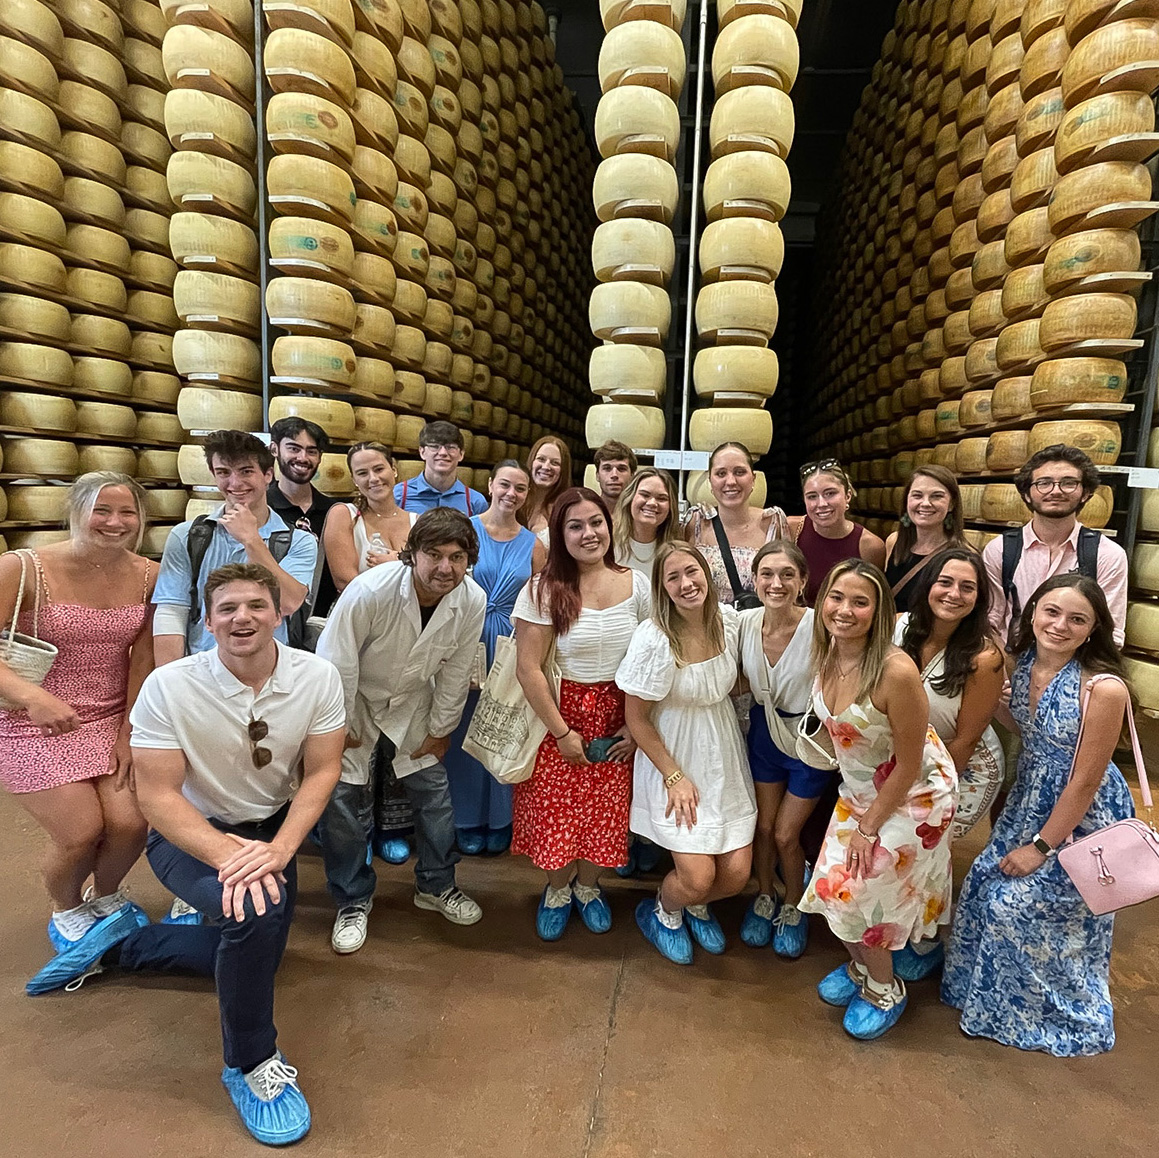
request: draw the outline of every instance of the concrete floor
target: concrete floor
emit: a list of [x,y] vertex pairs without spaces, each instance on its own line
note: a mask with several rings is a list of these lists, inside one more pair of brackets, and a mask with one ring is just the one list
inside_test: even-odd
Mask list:
[[[383,868],[367,947],[341,960],[328,949],[331,914],[318,859],[302,857],[298,914],[277,989],[280,1044],[298,1069],[313,1111],[314,1130],[295,1152],[305,1155],[431,1158],[677,1158],[820,1155],[1154,1155],[1154,1088],[1159,1049],[1159,906],[1132,910],[1119,919],[1112,969],[1119,1044],[1101,1058],[1064,1061],[963,1037],[932,982],[915,985],[905,1017],[885,1041],[864,1046],[843,1035],[839,1014],[818,1002],[813,986],[842,957],[835,943],[816,922],[807,955],[793,964],[742,946],[737,935],[743,903],[718,906],[732,944],[721,959],[699,953],[693,968],[672,967],[641,939],[632,919],[633,904],[655,882],[612,882],[615,929],[599,939],[574,922],[561,942],[547,947],[533,935],[538,878],[524,859],[465,861],[459,879],[487,910],[482,924],[463,930],[411,907],[408,868]],[[9,796],[0,797],[1,869],[8,885],[0,949],[0,1154],[14,1158],[132,1156],[194,1158],[268,1153],[245,1135],[219,1082],[220,1041],[212,986],[202,981],[106,976],[92,980],[77,994],[27,999],[23,983],[48,957],[45,905],[36,869],[42,837]],[[168,901],[143,861],[129,881],[136,898],[159,917]],[[985,834],[979,833],[957,850],[962,870]]]

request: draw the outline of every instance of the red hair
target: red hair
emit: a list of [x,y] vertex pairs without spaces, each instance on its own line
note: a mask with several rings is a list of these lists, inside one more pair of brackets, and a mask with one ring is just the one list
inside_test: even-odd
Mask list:
[[[552,507],[564,491],[571,487],[572,463],[570,452],[566,444],[559,438],[553,435],[542,436],[533,446],[527,459],[525,468],[529,476],[530,484],[527,501],[516,517],[525,525],[529,526],[541,510],[550,523]],[[545,488],[535,482],[532,472],[535,457],[541,448],[547,444],[555,445],[560,455],[560,476],[550,487]]]
[[549,524],[550,547],[546,564],[539,574],[535,593],[536,607],[541,614],[550,616],[555,635],[565,635],[578,619],[581,609],[578,564],[565,545],[563,527],[571,508],[583,502],[590,502],[597,506],[603,515],[608,531],[609,545],[602,561],[607,568],[621,573],[628,569],[616,563],[611,530],[611,518],[607,507],[600,495],[587,487],[571,487],[558,496],[553,507]]

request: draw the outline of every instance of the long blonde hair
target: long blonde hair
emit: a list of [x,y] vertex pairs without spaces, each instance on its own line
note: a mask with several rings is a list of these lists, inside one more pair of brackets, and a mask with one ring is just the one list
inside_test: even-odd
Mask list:
[[658,528],[656,542],[658,547],[669,542],[682,541],[678,517],[678,497],[673,479],[667,471],[654,467],[645,467],[638,470],[623,488],[612,512],[612,536],[617,559],[628,559],[630,552],[633,527],[631,513],[631,503],[641,483],[650,478],[657,478],[664,484],[669,500],[669,513],[663,524]]
[[836,657],[831,634],[825,625],[823,611],[825,599],[835,583],[844,576],[852,574],[869,582],[876,592],[876,604],[861,663],[861,675],[855,699],[858,703],[871,695],[882,678],[887,658],[893,646],[892,640],[896,616],[896,606],[887,578],[877,566],[860,559],[848,559],[835,564],[823,581],[815,603],[816,611],[813,622],[812,663],[822,683],[836,667]]
[[702,624],[714,653],[723,652],[725,645],[723,618],[716,596],[716,590],[706,559],[695,546],[680,540],[671,540],[661,544],[656,553],[653,565],[651,592],[652,596],[652,619],[667,638],[678,667],[685,664],[681,634],[682,620],[665,588],[663,574],[666,561],[674,554],[683,553],[692,557],[701,568],[708,586],[702,612]]

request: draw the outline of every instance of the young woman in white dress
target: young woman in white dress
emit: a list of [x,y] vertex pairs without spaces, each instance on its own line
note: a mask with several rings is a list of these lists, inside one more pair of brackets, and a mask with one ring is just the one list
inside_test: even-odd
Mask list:
[[724,952],[725,936],[708,906],[713,901],[738,894],[749,880],[757,808],[743,740],[729,696],[737,678],[738,626],[735,612],[716,603],[713,580],[703,555],[689,544],[664,544],[657,553],[652,580],[652,617],[639,625],[617,673],[617,683],[626,696],[625,718],[637,744],[630,823],[633,831],[672,851],[675,868],[663,880],[656,898],[640,901],[635,918],[646,938],[670,961],[691,964],[693,937],[708,953]]
[[682,538],[678,517],[678,500],[673,479],[666,471],[655,467],[643,467],[636,472],[622,490],[613,511],[613,539],[617,562],[640,572],[650,581],[656,550],[665,542],[676,541]]
[[[829,768],[817,768],[803,762],[796,752],[796,733],[801,717],[808,711],[813,683],[812,640],[814,612],[803,604],[808,571],[803,553],[791,542],[777,539],[759,549],[752,566],[756,593],[764,606],[740,612],[740,650],[742,667],[754,699],[747,738],[748,755],[759,806],[753,858],[759,891],[742,921],[741,938],[748,946],[763,947],[772,942],[775,953],[790,960],[801,956],[807,944],[808,923],[797,908],[805,888],[806,855],[801,842],[802,830],[834,776]],[[784,889],[783,904],[779,904],[773,877],[779,867]]]

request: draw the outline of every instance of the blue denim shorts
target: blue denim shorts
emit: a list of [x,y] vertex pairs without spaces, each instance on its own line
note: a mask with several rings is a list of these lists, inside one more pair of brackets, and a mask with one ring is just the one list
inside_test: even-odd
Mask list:
[[818,798],[828,785],[832,776],[829,770],[811,767],[800,760],[783,753],[771,739],[764,708],[755,701],[750,714],[750,725],[747,738],[748,754],[753,778],[756,783],[787,783],[787,791],[794,796],[806,800]]

